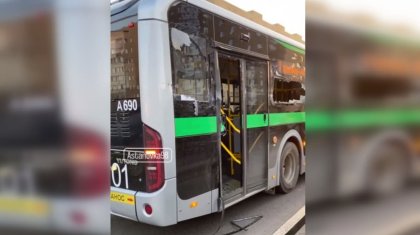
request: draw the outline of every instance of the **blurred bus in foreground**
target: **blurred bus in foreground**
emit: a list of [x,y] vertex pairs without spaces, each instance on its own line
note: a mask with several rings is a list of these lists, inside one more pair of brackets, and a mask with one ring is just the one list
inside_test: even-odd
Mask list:
[[420,128],[420,43],[407,35],[372,25],[372,21],[358,17],[351,18],[340,15],[329,15],[317,8],[307,8],[307,77],[307,122],[306,126],[308,133],[308,171],[307,202],[317,202],[338,198],[343,199],[361,195],[383,195],[398,191],[411,179],[419,174]]
[[[106,11],[108,4],[103,9],[98,2],[87,4],[80,1],[2,1],[0,5],[0,209],[0,234],[10,234],[17,229],[19,233],[45,232],[86,233],[104,233],[109,231],[108,201],[104,199],[108,189],[107,137],[109,133],[107,112],[108,104],[102,100],[107,100],[109,81],[101,79],[109,75],[109,54],[104,52],[101,60],[101,51],[107,51],[108,40],[100,39],[109,35],[106,27],[109,17]],[[105,43],[95,42],[95,47],[90,44],[96,37]],[[101,24],[106,26],[101,34]],[[82,11],[90,11],[90,15]],[[87,31],[83,26],[90,27]],[[102,18],[101,10],[105,12]]]

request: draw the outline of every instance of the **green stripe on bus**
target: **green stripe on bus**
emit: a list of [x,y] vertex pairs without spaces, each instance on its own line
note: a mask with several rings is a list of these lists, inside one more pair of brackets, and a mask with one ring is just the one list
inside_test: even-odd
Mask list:
[[274,126],[290,124],[299,123],[304,123],[305,121],[305,112],[289,112],[287,113],[272,113],[268,114],[268,119],[267,117],[265,121],[264,119],[264,114],[251,114],[247,115],[247,128],[255,128],[269,126]]
[[175,133],[176,137],[181,137],[199,135],[203,135],[215,133],[217,132],[217,120],[215,116],[210,116],[206,117],[193,117],[175,118]]
[[306,128],[311,131],[318,130],[349,128],[358,128],[371,127],[416,124],[420,124],[420,109],[401,109],[399,110],[352,110],[332,112],[307,112],[307,117]]
[[288,112],[286,113],[270,113],[269,116],[269,125],[272,126],[283,125],[287,124],[300,123],[304,123],[305,121],[305,112]]
[[267,115],[264,121],[264,114],[248,114],[247,117],[247,128],[255,128],[268,126],[268,118]]
[[329,129],[333,127],[333,116],[331,113],[327,112],[307,112],[306,115],[306,121],[305,126],[306,130],[312,130]]
[[[208,117],[193,117],[175,118],[175,133],[176,137],[181,137],[202,135],[213,134],[217,132],[217,120],[215,116],[210,116]],[[305,112],[289,112],[287,113],[274,113],[268,114],[266,120],[264,120],[264,114],[251,114],[247,115],[247,128],[257,128],[261,127],[283,125],[297,123],[301,123],[305,122]]]
[[284,42],[280,40],[276,39],[276,41],[286,48],[299,53],[301,54],[305,54],[305,50],[297,47],[288,43]]

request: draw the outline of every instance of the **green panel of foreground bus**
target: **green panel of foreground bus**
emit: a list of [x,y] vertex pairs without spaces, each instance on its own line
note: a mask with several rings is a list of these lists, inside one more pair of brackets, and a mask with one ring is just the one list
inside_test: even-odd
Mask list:
[[309,131],[330,130],[348,128],[362,128],[388,126],[396,126],[420,124],[420,109],[373,109],[369,110],[351,110],[329,111],[307,111],[306,128]]

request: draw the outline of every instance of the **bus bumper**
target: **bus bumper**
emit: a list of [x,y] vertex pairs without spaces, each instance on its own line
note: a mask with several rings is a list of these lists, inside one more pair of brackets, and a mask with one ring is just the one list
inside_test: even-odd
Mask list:
[[[112,187],[110,191],[135,196],[135,201],[134,205],[111,201],[111,212],[115,215],[125,218],[138,221],[140,222],[157,226],[169,226],[177,223],[177,215],[176,177],[171,179],[167,180],[161,189],[153,193],[147,193],[131,191]],[[152,207],[152,212],[149,216],[145,211],[144,206],[147,204]]]

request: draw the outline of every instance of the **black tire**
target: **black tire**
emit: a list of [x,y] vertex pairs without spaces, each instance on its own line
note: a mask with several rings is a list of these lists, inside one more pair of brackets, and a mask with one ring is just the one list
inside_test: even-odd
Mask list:
[[368,173],[366,189],[367,195],[372,197],[385,196],[400,191],[401,188],[403,188],[408,179],[408,167],[407,160],[409,157],[406,152],[400,146],[391,144],[385,144],[377,150],[372,158],[368,169]]
[[296,186],[298,180],[299,174],[299,152],[297,146],[291,142],[287,142],[281,154],[280,161],[280,170],[279,174],[280,180],[280,185],[275,188],[275,193],[288,193],[292,191]]

